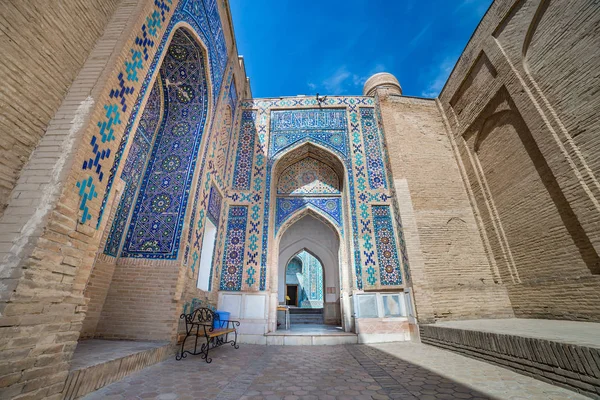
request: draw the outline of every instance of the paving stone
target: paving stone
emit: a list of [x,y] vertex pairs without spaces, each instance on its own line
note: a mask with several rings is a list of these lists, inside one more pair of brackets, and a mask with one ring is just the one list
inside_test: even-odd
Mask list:
[[455,399],[587,399],[577,393],[530,378],[500,367],[427,345],[415,343],[388,343],[375,345],[322,346],[274,346],[242,345],[238,350],[226,347],[216,350],[211,365],[198,357],[189,357],[180,361],[171,359],[142,370],[87,396],[86,399],[130,399],[153,398],[164,400],[206,399],[333,400],[404,399],[434,400]]

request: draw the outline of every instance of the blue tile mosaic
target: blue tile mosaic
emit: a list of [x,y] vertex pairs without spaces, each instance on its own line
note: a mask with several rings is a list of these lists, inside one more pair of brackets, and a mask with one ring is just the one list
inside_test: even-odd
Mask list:
[[[398,256],[390,207],[386,205],[372,205],[372,215],[374,226],[379,268],[380,280],[382,286],[397,285],[402,284],[401,267]],[[377,282],[368,282],[373,285]]]
[[309,207],[321,211],[321,214],[325,216],[341,229],[342,225],[342,205],[340,197],[278,197],[276,201],[276,232],[280,228],[283,223],[291,216],[299,210]]
[[302,251],[290,260],[286,269],[286,284],[298,285],[297,304],[299,308],[322,308],[324,299],[323,286],[323,268],[319,260],[306,251]]
[[139,192],[121,255],[123,257],[135,257],[173,259],[177,257],[183,223],[199,149],[204,130],[209,99],[204,60],[200,47],[184,30],[178,30],[174,35],[160,72],[165,85],[164,108],[164,122],[158,132]]
[[273,156],[285,149],[299,142],[304,142],[310,140],[336,150],[340,152],[344,157],[348,157],[348,147],[346,133],[346,113],[344,109],[305,109],[301,110],[280,110],[271,111],[271,133],[272,137],[271,142],[270,155]]
[[[99,227],[123,153],[127,145],[131,131],[140,109],[140,105],[146,91],[158,70],[158,62],[167,46],[167,41],[173,28],[180,22],[185,22],[196,32],[207,49],[213,103],[216,103],[217,94],[220,90],[228,60],[228,54],[225,38],[219,13],[217,0],[181,0],[177,6],[161,39],[154,57],[148,67],[149,54],[148,50],[155,47],[158,34],[171,10],[172,0],[153,0],[154,6],[140,30],[130,51],[131,56],[125,62],[114,83],[115,87],[110,92],[111,101],[104,106],[106,112],[104,118],[97,122],[100,131],[92,137],[90,158],[84,162],[82,169],[93,171],[79,182],[80,209],[82,210],[81,223],[86,223],[92,219],[88,203],[99,196],[95,191],[96,182],[103,182],[106,164],[112,165],[109,174],[96,221],[96,229]],[[136,100],[117,151],[111,152],[112,142],[115,138],[115,127],[121,124],[121,113],[129,109],[135,98]],[[147,68],[141,91],[136,99],[133,86],[127,82],[139,81],[142,71]],[[114,155],[114,162],[110,157]]]
[[121,177],[125,182],[125,187],[115,214],[109,235],[108,235],[104,253],[116,257],[119,251],[133,204],[137,193],[155,134],[160,125],[163,105],[163,84],[159,76],[157,78],[152,89],[141,117],[122,172]]
[[221,273],[220,290],[233,291],[237,291],[241,290],[246,232],[248,210],[248,206],[230,206],[228,214],[227,227],[227,234],[224,251],[223,268]]
[[242,121],[240,133],[238,140],[238,145],[235,165],[232,189],[241,190],[246,190],[250,189],[252,173],[252,163],[253,159],[256,133],[255,121],[256,117],[256,113],[252,111],[242,111]]
[[387,188],[387,183],[385,175],[384,161],[382,153],[382,148],[380,138],[380,133],[377,125],[375,122],[374,112],[373,108],[367,108],[361,107],[360,110],[366,157],[370,189]]
[[219,227],[220,211],[221,213],[222,196],[214,186],[211,186],[210,191],[208,204],[207,211],[207,217],[212,221],[215,226]]

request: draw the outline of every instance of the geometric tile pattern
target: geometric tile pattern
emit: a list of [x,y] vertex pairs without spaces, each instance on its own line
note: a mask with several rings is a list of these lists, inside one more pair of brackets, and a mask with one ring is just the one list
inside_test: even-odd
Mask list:
[[217,234],[209,278],[209,290],[211,290],[213,282],[213,276],[220,274],[227,218],[220,218],[220,211],[211,211],[216,218],[209,216],[209,205],[214,210],[215,195],[211,195],[210,190],[215,190],[223,206],[223,199],[222,195],[226,190],[224,183],[227,167],[222,162],[222,154],[228,154],[233,130],[233,118],[230,99],[230,86],[233,81],[233,65],[229,65],[217,102],[217,106],[212,117],[211,125],[208,135],[205,139],[206,144],[202,156],[200,171],[196,185],[187,242],[183,259],[185,264],[190,266],[191,276],[196,277],[195,267],[199,260],[206,224],[206,218],[218,219],[217,230]]
[[[390,210],[390,206],[384,205],[373,205],[372,210],[376,244],[379,264],[381,285],[385,286],[394,285],[398,285],[402,283],[401,268],[395,243],[395,237]],[[375,285],[375,282],[370,283]]]
[[107,240],[104,253],[111,256],[116,257],[119,251],[136,194],[141,182],[142,175],[146,164],[154,136],[160,125],[163,104],[162,95],[163,86],[159,75],[158,76],[150,93],[135,134],[120,178],[125,181],[125,187],[118,206],[115,215]]
[[[323,154],[342,160],[346,174],[338,179],[338,191],[343,180],[348,183],[344,195],[349,206],[351,255],[353,259],[355,285],[358,289],[388,287],[402,283],[402,277],[385,276],[385,268],[380,269],[377,245],[372,209],[374,205],[394,206],[389,178],[387,155],[373,98],[365,97],[330,97],[320,105],[314,98],[304,98],[259,99],[242,102],[245,127],[239,127],[236,154],[229,163],[239,163],[240,159],[252,153],[252,157],[244,160],[244,189],[236,185],[236,178],[232,179],[232,189],[227,192],[227,202],[247,205],[249,214],[247,230],[245,270],[243,276],[242,290],[267,290],[267,265],[271,223],[276,233],[285,223],[292,223],[299,210],[309,208],[338,227],[341,234],[344,230],[343,205],[346,200],[329,193],[314,192],[312,187],[303,189],[298,174],[289,165],[283,169],[284,178],[272,176],[274,164],[282,155],[308,142],[316,145],[307,156],[319,161],[328,159]],[[393,237],[401,237],[401,225],[392,219],[391,228]],[[276,189],[275,198],[271,199],[271,179],[278,179]],[[324,207],[328,200],[339,201],[339,207]],[[275,216],[269,216],[270,201],[275,201]],[[396,250],[397,243],[394,239],[389,245]],[[260,261],[260,275],[256,277]],[[234,172],[239,178],[239,170]],[[332,182],[319,179],[328,184]]]
[[208,204],[207,213],[208,218],[212,221],[214,225],[218,227],[222,201],[222,197],[218,191],[214,186],[211,186]]
[[286,168],[281,174],[277,188],[277,194],[308,194],[312,195],[317,194],[340,194],[339,179],[334,170],[326,164],[311,157],[307,157]]
[[[114,155],[113,142],[116,138],[115,131],[121,123],[121,114],[130,109],[135,98],[132,83],[139,80],[139,71],[144,69],[149,57],[148,51],[154,47],[157,36],[170,10],[171,0],[155,0],[153,9],[146,19],[137,35],[134,43],[118,74],[111,83],[112,87],[109,94],[109,100],[104,106],[105,112],[97,122],[98,131],[91,136],[88,157],[84,159],[82,166],[84,172],[82,180],[78,181],[76,185],[79,189],[80,202],[79,208],[82,213],[79,222],[83,224],[91,220],[90,203],[97,198],[96,185],[102,182],[106,171],[105,167],[109,166],[120,159],[120,155],[111,164],[111,156]],[[114,166],[111,170],[104,197],[102,201],[96,223],[96,229],[98,229],[105,204],[116,171]],[[138,96],[132,115],[133,119],[137,114],[137,108],[143,96]],[[149,80],[144,87],[149,86]]]
[[336,196],[337,197],[277,197],[276,202],[276,222],[275,231],[277,232],[283,223],[292,215],[298,211],[308,207],[320,211],[322,211],[319,213],[326,217],[338,227],[342,229],[342,205],[341,198]]
[[[267,262],[269,252],[270,228],[277,232],[286,224],[292,223],[297,211],[308,207],[343,231],[342,205],[348,202],[350,226],[346,229],[350,234],[350,252],[354,269],[355,287],[374,289],[401,284],[403,276],[394,277],[381,268],[379,260],[385,260],[378,253],[372,206],[395,206],[392,200],[392,188],[388,180],[391,175],[387,170],[387,156],[373,97],[330,97],[322,104],[318,104],[314,98],[259,99],[242,102],[243,112],[253,113],[255,140],[250,182],[246,191],[234,190],[228,192],[227,200],[249,206],[249,220],[243,290],[266,290]],[[295,185],[285,183],[286,188],[279,191],[292,193],[279,193],[271,199],[271,179],[278,179],[272,173],[274,163],[284,154],[308,142],[317,146],[310,150],[310,157],[321,161],[321,153],[331,152],[343,163],[346,175],[340,178],[339,183],[348,182],[343,197],[339,197],[340,204],[333,216],[318,206],[335,197],[326,197],[322,194],[296,193],[289,189]],[[404,263],[398,257],[396,237],[401,237],[400,226],[396,220],[389,220],[394,241],[388,243],[395,251],[399,267]],[[254,287],[257,266],[255,262],[256,254],[260,254],[260,275],[258,288]],[[332,132],[341,133],[341,141],[329,141],[326,136]],[[291,182],[295,180],[288,176],[277,182],[281,188],[284,181]],[[275,201],[274,216],[269,215],[270,201]],[[263,239],[257,242],[256,237]]]
[[183,223],[200,144],[202,139],[208,106],[208,91],[204,60],[199,44],[182,29],[178,29],[174,35],[160,70],[165,85],[164,108],[164,118],[156,138],[137,199],[121,256],[168,259],[176,259],[177,257]]
[[374,112],[373,108],[367,108],[361,107],[360,110],[364,141],[365,143],[365,153],[367,161],[367,170],[371,189],[383,188],[387,187],[386,183],[384,165],[382,155],[382,149],[380,143],[379,136],[380,134],[374,118]]
[[[308,281],[307,299],[310,306],[314,307],[320,305],[314,302],[320,302],[322,307],[323,297],[323,267],[317,258],[316,258],[309,253],[305,251],[299,254],[299,256],[303,261],[303,265],[307,267],[308,272],[307,283]],[[307,306],[303,301],[302,307]]]
[[[80,200],[79,208],[82,212],[79,223],[86,223],[92,219],[90,205],[100,194],[101,203],[92,207],[98,211],[94,227],[98,229],[124,152],[129,142],[129,137],[146,91],[159,68],[159,62],[167,46],[168,39],[175,26],[182,22],[188,24],[195,32],[207,50],[208,73],[210,73],[212,92],[219,93],[228,59],[228,53],[219,13],[217,0],[180,0],[172,12],[173,0],[152,0],[153,6],[136,36],[134,43],[127,53],[128,57],[111,84],[110,99],[104,106],[105,114],[97,121],[98,131],[91,137],[89,157],[82,167],[83,171],[89,171],[77,184]],[[139,93],[135,93],[132,83],[143,79],[142,88]],[[105,187],[96,192],[98,183],[103,183],[104,174],[108,174]],[[127,124],[124,130],[120,127],[124,115],[127,120]],[[165,31],[161,32],[164,22],[170,19]],[[154,57],[150,57],[151,51],[156,47]],[[115,139],[121,141],[117,147],[114,143]]]
[[230,206],[228,214],[227,227],[227,234],[224,251],[223,267],[221,275],[220,290],[231,291],[237,291],[241,290],[246,229],[248,212],[248,206]]
[[346,121],[346,114],[344,109],[309,109],[307,110],[297,110],[275,111],[271,111],[271,132],[272,136],[270,154],[273,156],[282,150],[294,144],[309,139],[317,143],[324,144],[337,150],[346,157],[348,152],[347,143],[345,139]]
[[216,135],[207,145],[209,147],[210,151],[209,157],[212,159],[208,161],[208,166],[214,180],[218,183],[220,188],[224,189],[224,180],[225,166],[228,154],[228,150],[230,146],[230,138],[232,126],[232,120],[233,118],[231,105],[226,105],[223,111],[223,117],[218,126],[213,128],[213,129],[217,128]]
[[255,123],[256,113],[249,111],[242,111],[242,123],[240,135],[238,139],[238,145],[233,182],[233,189],[242,190],[250,190],[252,170],[252,162],[253,158],[256,133]]
[[217,94],[220,90],[224,75],[224,71],[227,64],[228,55],[225,38],[219,13],[217,0],[183,0],[183,12],[181,19],[188,23],[190,18],[186,18],[185,13],[189,15],[201,33],[203,33],[205,38],[204,43],[208,49],[211,74],[213,85],[213,93],[216,93],[212,100],[216,103]]

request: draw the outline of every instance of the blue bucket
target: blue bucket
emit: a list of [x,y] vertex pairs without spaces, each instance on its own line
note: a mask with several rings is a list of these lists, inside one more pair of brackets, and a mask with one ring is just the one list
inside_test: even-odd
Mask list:
[[227,328],[228,322],[227,322],[230,318],[230,312],[222,311],[215,311],[216,317],[214,321],[213,322],[213,327],[214,329]]

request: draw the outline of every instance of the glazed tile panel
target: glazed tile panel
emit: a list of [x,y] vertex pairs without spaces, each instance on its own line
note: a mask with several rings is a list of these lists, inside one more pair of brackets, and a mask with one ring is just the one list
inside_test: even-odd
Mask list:
[[[98,230],[124,151],[128,144],[131,131],[140,110],[140,105],[159,67],[158,62],[167,46],[167,42],[174,27],[180,22],[188,23],[199,36],[206,48],[214,103],[222,83],[228,55],[225,39],[219,14],[217,0],[181,0],[174,11],[172,0],[153,0],[153,5],[138,33],[125,61],[117,75],[112,78],[110,94],[110,99],[104,106],[104,114],[95,123],[98,129],[90,138],[90,147],[82,166],[83,175],[76,185],[80,198],[79,207],[81,211],[80,222],[85,223],[95,219],[94,224]],[[143,79],[142,89],[136,94],[133,83]],[[124,114],[127,118],[126,128],[121,128]],[[115,149],[114,141],[119,139],[121,143]],[[93,209],[98,210],[98,215],[92,215]],[[169,22],[165,30],[164,23]],[[94,203],[102,199],[98,205]],[[150,56],[154,50],[154,57]]]
[[271,132],[272,136],[270,154],[272,157],[284,149],[300,142],[304,142],[309,140],[335,149],[341,153],[346,158],[348,154],[348,149],[346,135],[346,114],[344,109],[302,109],[298,110],[271,111]]
[[165,91],[165,108],[164,123],[158,132],[149,162],[144,175],[121,256],[168,259],[173,259],[177,257],[183,223],[199,148],[204,131],[209,97],[203,55],[194,39],[182,30],[178,30],[174,36],[160,71],[166,86]]
[[[321,216],[350,234],[356,289],[389,287],[402,284],[400,261],[390,264],[394,269],[391,275],[380,264],[372,206],[380,205],[390,207],[393,202],[386,165],[385,145],[374,108],[374,99],[365,97],[331,97],[321,106],[312,98],[260,99],[242,103],[246,111],[255,114],[252,128],[257,139],[253,160],[262,162],[267,148],[267,168],[264,174],[262,167],[253,169],[251,193],[235,191],[228,197],[235,201],[241,201],[258,210],[249,220],[252,227],[251,238],[262,235],[262,243],[251,240],[248,245],[254,254],[262,254],[258,290],[266,290],[266,275],[267,255],[270,249],[269,225],[275,223],[274,231],[278,233],[288,220],[292,221],[298,211],[310,207]],[[343,196],[348,198],[350,225],[344,230],[342,197],[338,198],[341,206],[330,214],[322,206],[326,200],[322,194],[312,194],[307,191],[293,193],[294,182],[293,173],[279,181],[279,191],[271,197],[271,181],[274,162],[283,154],[308,142],[323,147],[341,160],[345,168],[347,186]],[[251,291],[257,267],[247,261],[245,275],[247,284],[244,288]],[[276,201],[274,218],[268,215],[271,201]],[[393,233],[397,229],[395,220],[391,220]],[[390,245],[396,247],[395,239]],[[259,231],[257,223],[262,221]]]
[[222,198],[220,194],[217,189],[213,186],[211,186],[210,191],[208,206],[208,218],[212,221],[214,225],[218,227],[219,223],[219,219],[221,210]]
[[252,163],[254,152],[254,148],[256,133],[255,123],[256,113],[249,111],[242,111],[242,122],[237,151],[236,158],[233,181],[233,189],[242,190],[250,190],[252,171]]
[[379,130],[375,121],[373,108],[360,107],[361,121],[363,132],[366,160],[370,189],[387,188],[381,142]]
[[228,214],[227,229],[227,235],[225,243],[223,263],[223,268],[221,276],[220,290],[231,291],[237,291],[241,290],[243,268],[244,252],[248,211],[248,207],[244,206],[230,206]]
[[276,201],[276,231],[278,231],[281,226],[287,219],[298,211],[307,208],[320,211],[327,219],[334,223],[334,225],[341,229],[343,224],[342,221],[342,205],[340,197],[278,197]]
[[161,81],[159,77],[155,82],[151,91],[130,148],[121,176],[125,183],[125,187],[118,206],[115,215],[107,240],[104,253],[116,257],[119,251],[126,228],[131,209],[141,181],[142,174],[148,158],[155,133],[160,124],[163,103],[161,91],[163,90]]
[[307,157],[286,168],[282,173],[277,186],[277,194],[309,195],[328,194],[340,194],[339,178],[333,169],[324,163],[311,157]]
[[[209,280],[209,291],[213,285],[213,275],[220,274],[226,228],[227,216],[223,214],[225,206],[225,201],[222,195],[226,189],[222,178],[226,173],[223,166],[218,161],[223,153],[229,151],[231,141],[230,136],[234,130],[232,122],[233,116],[229,101],[230,87],[233,77],[233,69],[230,65],[218,100],[216,111],[212,118],[212,126],[205,140],[206,144],[193,198],[193,204],[188,233],[188,238],[185,248],[183,262],[191,268],[191,276],[195,276],[196,270],[200,257],[207,218],[211,219],[217,228],[217,234]],[[221,206],[216,205],[219,201]]]
[[401,270],[397,249],[390,207],[386,205],[372,205],[372,211],[375,234],[375,240],[377,249],[379,269],[381,284],[386,286],[393,285],[398,285],[402,283]]

